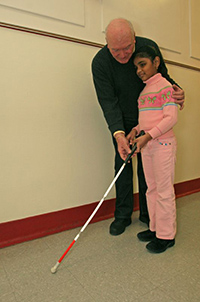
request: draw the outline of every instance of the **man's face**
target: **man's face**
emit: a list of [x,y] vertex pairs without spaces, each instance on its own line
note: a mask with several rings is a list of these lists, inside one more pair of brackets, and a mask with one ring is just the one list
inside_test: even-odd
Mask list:
[[113,57],[120,63],[123,64],[127,63],[131,57],[134,51],[135,47],[135,38],[131,37],[133,36],[128,35],[128,36],[122,38],[124,39],[115,39],[114,37],[110,37],[108,41],[107,40],[108,46],[108,48]]

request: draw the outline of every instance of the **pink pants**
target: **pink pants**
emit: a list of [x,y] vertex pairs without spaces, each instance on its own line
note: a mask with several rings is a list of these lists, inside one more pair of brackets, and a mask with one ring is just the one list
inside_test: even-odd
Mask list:
[[147,202],[150,219],[150,230],[156,232],[156,236],[157,238],[170,240],[175,238],[176,230],[176,206],[174,188],[174,175],[176,155],[176,138],[174,137],[163,139],[157,139],[149,141],[146,146],[142,150],[142,158],[144,171],[147,184],[148,187],[146,195],[147,197]]

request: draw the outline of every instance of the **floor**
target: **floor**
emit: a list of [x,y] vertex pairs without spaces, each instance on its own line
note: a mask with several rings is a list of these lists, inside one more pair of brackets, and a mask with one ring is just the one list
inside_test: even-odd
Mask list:
[[175,246],[160,254],[150,254],[145,247],[146,243],[140,242],[136,236],[137,232],[147,229],[138,219],[138,212],[133,213],[133,222],[122,235],[116,237],[110,236],[108,230],[112,219],[89,225],[81,235],[59,266],[56,274],[51,274],[51,269],[62,255],[78,233],[80,228],[67,231],[54,235],[9,247],[0,250],[0,302],[7,302],[133,302],[182,302],[186,301],[195,302],[200,301],[200,193],[196,193],[177,200],[177,214],[178,228]]

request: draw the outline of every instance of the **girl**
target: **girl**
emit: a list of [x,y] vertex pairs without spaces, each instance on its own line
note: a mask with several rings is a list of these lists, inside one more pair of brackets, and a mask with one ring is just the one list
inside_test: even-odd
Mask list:
[[172,127],[177,123],[177,105],[172,97],[173,87],[158,71],[160,59],[153,48],[148,46],[144,46],[137,51],[134,56],[134,64],[136,68],[138,77],[146,84],[138,99],[139,113],[139,124],[131,130],[127,138],[131,141],[141,130],[145,130],[145,135],[133,140],[133,143],[137,142],[137,154],[141,150],[144,172],[148,188],[146,192],[148,209],[150,218],[149,230],[137,233],[139,239],[146,242],[150,241],[145,247],[150,251],[156,253],[164,252],[167,248],[171,247],[175,244],[176,224],[176,209],[174,188],[173,184],[174,180],[174,174],[176,151],[176,139]]

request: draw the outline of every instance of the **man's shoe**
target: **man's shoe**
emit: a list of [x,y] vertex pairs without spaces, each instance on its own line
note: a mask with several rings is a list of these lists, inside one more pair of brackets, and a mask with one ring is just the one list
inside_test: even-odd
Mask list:
[[167,248],[174,246],[175,242],[175,239],[169,240],[167,240],[156,238],[150,242],[146,245],[146,247],[150,252],[155,253],[160,253],[164,252]]
[[143,231],[137,234],[138,239],[141,241],[145,242],[152,241],[155,237],[156,239],[156,232],[153,232],[149,230],[145,230],[147,231]]
[[110,234],[116,236],[122,234],[125,230],[125,228],[131,224],[131,219],[116,219],[111,223],[110,228]]

